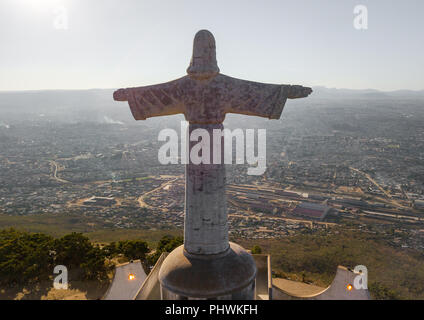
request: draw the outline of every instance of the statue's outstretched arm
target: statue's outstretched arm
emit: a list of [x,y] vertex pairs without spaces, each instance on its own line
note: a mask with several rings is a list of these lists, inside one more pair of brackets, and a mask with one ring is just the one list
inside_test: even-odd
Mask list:
[[287,98],[290,99],[304,98],[310,95],[313,91],[312,89],[308,87],[304,87],[299,85],[290,85],[287,93],[288,94]]
[[306,97],[312,92],[311,88],[294,85],[281,85],[261,83],[232,78],[224,75],[219,75],[223,84],[223,95],[221,99],[225,105],[225,109],[226,113],[233,113],[250,115],[264,117],[271,119],[279,119],[287,99],[292,99]]
[[182,93],[180,87],[181,78],[173,81],[161,84],[142,87],[120,89],[114,92],[113,96],[115,101],[128,101],[132,114],[136,120],[144,120],[151,117],[160,116],[172,115],[184,112],[184,106],[182,102]]

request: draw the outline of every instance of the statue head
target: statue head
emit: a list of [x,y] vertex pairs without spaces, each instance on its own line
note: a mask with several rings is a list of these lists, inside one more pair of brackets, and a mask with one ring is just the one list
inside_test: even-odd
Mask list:
[[193,46],[193,53],[191,61],[189,66],[187,70],[188,75],[193,78],[200,80],[207,79],[213,77],[218,74],[220,70],[217,65],[216,54],[216,48],[214,36],[207,30],[200,30],[195,36]]

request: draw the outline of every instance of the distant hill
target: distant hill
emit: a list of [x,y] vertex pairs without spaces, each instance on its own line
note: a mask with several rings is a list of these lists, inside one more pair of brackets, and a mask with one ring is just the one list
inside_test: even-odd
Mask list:
[[341,99],[346,98],[375,99],[384,99],[397,98],[412,99],[416,98],[420,99],[424,99],[424,90],[418,91],[408,90],[386,91],[381,91],[373,89],[345,89],[329,88],[321,86],[313,87],[314,93],[310,97],[319,98],[326,98]]
[[113,89],[94,89],[92,90],[60,90],[38,91],[28,91],[0,92],[0,116],[4,116],[10,118],[16,118],[20,117],[24,120],[28,120],[29,117],[33,119],[40,119],[44,117],[54,120],[59,120],[67,122],[92,121],[110,123],[119,123],[124,120],[130,120],[128,112],[123,113],[121,107],[112,99]]
[[[22,91],[0,92],[0,128],[8,125],[8,120],[38,120],[68,122],[85,122],[90,121],[99,123],[120,124],[134,122],[131,113],[129,112],[127,104],[117,102],[113,100],[113,93],[114,89],[93,89],[89,90],[57,90],[35,91]],[[420,91],[402,90],[386,92],[370,89],[361,90],[328,88],[321,86],[313,87],[314,93],[307,99],[302,99],[290,101],[290,105],[294,104],[299,105],[307,105],[314,101],[321,100],[331,100],[339,103],[345,100],[357,99],[374,101],[381,100],[410,100],[414,99],[418,101],[424,100],[424,90]]]

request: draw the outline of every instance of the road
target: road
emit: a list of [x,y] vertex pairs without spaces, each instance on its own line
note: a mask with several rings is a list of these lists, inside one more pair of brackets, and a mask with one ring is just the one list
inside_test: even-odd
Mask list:
[[163,188],[181,178],[182,177],[178,176],[176,177],[175,177],[171,180],[166,181],[156,188],[140,196],[137,200],[140,206],[140,207],[151,208],[153,207],[144,202],[144,198],[150,194],[151,194]]
[[351,167],[348,167],[352,170],[363,175],[371,182],[381,190],[386,196],[389,200],[389,202],[397,206],[398,207],[406,209],[410,209],[409,208],[405,206],[400,204],[400,203],[393,199],[391,194],[389,193],[374,180],[370,175],[355,168]]
[[58,170],[58,165],[56,161],[50,160],[49,162],[54,168],[53,174],[53,178],[59,182],[64,183],[72,183],[68,181],[60,178],[57,176]]
[[[141,264],[140,259],[132,262],[116,266],[114,277],[110,286],[103,299],[104,300],[134,300],[140,288],[147,276]],[[130,274],[134,276],[134,278],[130,280],[129,276]]]

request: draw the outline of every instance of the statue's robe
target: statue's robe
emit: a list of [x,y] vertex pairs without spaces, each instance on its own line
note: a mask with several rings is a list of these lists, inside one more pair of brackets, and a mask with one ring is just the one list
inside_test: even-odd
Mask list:
[[118,101],[128,101],[132,114],[136,120],[144,120],[151,117],[179,114],[184,114],[187,121],[202,124],[223,123],[226,113],[232,113],[264,117],[271,119],[279,119],[287,99],[292,99],[306,97],[313,91],[309,88],[300,86],[268,84],[237,79],[221,74],[210,79],[199,81],[186,76],[176,80],[161,84],[134,88],[120,89],[114,93],[114,99]]

